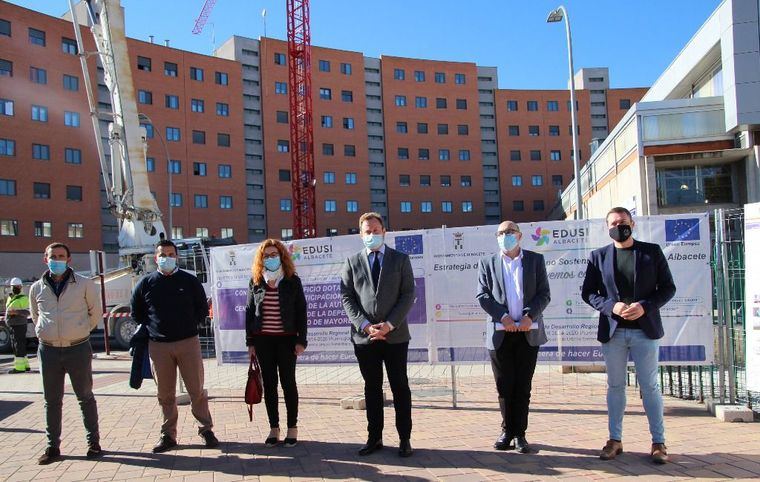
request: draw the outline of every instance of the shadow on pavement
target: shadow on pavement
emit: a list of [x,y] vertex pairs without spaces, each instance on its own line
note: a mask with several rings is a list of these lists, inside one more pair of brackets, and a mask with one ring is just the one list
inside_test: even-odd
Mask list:
[[0,420],[2,420],[17,413],[33,403],[29,401],[18,401],[0,400]]

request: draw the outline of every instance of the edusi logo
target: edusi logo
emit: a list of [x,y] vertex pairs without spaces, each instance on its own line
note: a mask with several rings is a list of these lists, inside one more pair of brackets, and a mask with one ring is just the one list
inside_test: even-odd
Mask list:
[[536,246],[541,246],[549,244],[549,236],[552,231],[545,229],[540,228],[542,227],[537,227],[535,234],[530,235],[535,242],[536,240]]
[[288,245],[288,250],[291,256],[291,259],[294,261],[300,260],[302,252],[302,248],[298,246],[294,243],[292,243]]

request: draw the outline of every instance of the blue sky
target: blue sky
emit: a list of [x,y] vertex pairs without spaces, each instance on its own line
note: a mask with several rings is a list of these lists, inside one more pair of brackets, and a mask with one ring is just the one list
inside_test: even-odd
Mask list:
[[[503,88],[563,89],[567,87],[567,67],[564,24],[545,24],[547,13],[558,5],[554,0],[472,0],[465,2],[450,0],[311,0],[312,45],[364,52],[368,56],[386,55],[443,60],[475,62],[479,65],[498,67],[499,86]],[[717,0],[566,0],[573,32],[575,68],[609,66],[612,87],[650,86],[721,1]],[[191,33],[204,0],[122,0],[127,16],[127,35],[145,40],[153,33],[158,43],[169,38],[173,47],[209,54],[212,49],[212,30],[217,46],[234,34],[255,38],[265,35],[261,11],[266,8],[266,36],[284,39],[286,34],[285,0],[218,0],[204,32],[198,36]],[[17,4],[59,17],[69,7],[66,0],[15,0]]]

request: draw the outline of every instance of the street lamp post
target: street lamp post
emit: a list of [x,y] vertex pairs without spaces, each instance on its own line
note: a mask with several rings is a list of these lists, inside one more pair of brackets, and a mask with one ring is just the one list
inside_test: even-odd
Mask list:
[[138,116],[141,121],[145,121],[151,125],[154,131],[158,136],[161,143],[164,149],[165,156],[167,160],[168,184],[168,222],[169,226],[166,235],[168,240],[173,239],[173,224],[172,201],[172,181],[173,175],[170,157],[167,146],[160,131],[156,130],[155,126],[150,118],[145,113],[139,113]]
[[583,211],[582,196],[580,174],[580,163],[577,146],[577,122],[575,92],[574,72],[572,46],[572,42],[569,18],[567,11],[564,6],[560,6],[548,14],[547,23],[561,22],[564,18],[566,29],[568,55],[570,86],[570,103],[571,119],[573,154],[573,165],[575,181],[576,197],[576,219],[583,219]]

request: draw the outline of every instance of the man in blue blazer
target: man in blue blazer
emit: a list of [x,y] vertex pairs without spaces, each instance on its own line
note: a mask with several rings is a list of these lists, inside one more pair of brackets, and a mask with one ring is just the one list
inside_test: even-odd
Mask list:
[[653,462],[663,464],[668,461],[663,416],[663,405],[658,380],[659,339],[665,335],[659,310],[674,296],[676,289],[667,261],[659,245],[636,240],[631,236],[635,224],[629,211],[621,207],[614,207],[606,216],[607,227],[614,243],[591,252],[582,289],[582,299],[600,312],[597,338],[601,343],[607,371],[607,397],[609,428],[609,438],[599,457],[604,460],[611,460],[623,451],[622,440],[623,417],[626,403],[626,373],[629,356],[633,359],[652,438],[651,455]]
[[515,448],[522,453],[530,453],[530,448],[525,436],[528,424],[528,414],[533,374],[536,366],[539,346],[547,342],[542,313],[550,301],[550,290],[543,255],[520,248],[521,233],[519,226],[511,221],[505,221],[500,224],[496,233],[499,249],[496,254],[482,258],[479,263],[477,300],[487,314],[486,333],[486,346],[489,352],[497,389],[502,417],[501,432],[493,446],[498,450],[506,450]]

